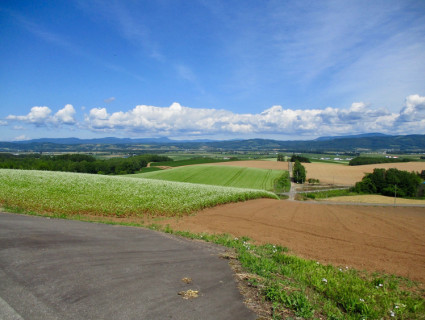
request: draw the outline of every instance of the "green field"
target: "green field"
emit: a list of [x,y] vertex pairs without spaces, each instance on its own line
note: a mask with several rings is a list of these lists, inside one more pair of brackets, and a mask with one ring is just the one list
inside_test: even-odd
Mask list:
[[282,176],[287,171],[279,170],[261,169],[240,167],[228,166],[200,165],[193,166],[190,166],[139,174],[131,175],[133,177],[137,177],[149,179],[184,182],[204,184],[242,188],[259,189],[272,191],[278,178]]
[[263,190],[254,190],[155,180],[130,178],[119,176],[109,176],[61,172],[37,171],[5,169],[0,169],[0,205],[6,207],[41,213],[74,214],[87,214],[109,216],[151,215],[174,216],[186,214],[208,207],[231,202],[243,201],[260,197],[277,198],[274,194]]
[[151,163],[151,167],[160,166],[175,167],[191,165],[202,164],[203,164],[232,161],[232,160],[228,159],[216,158],[188,158],[190,159],[186,159],[171,161],[155,162]]

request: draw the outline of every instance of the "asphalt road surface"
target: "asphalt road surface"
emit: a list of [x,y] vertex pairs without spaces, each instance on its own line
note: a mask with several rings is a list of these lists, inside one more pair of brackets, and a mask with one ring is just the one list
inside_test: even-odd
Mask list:
[[[222,248],[139,228],[115,226],[4,213],[0,213],[0,319],[134,319],[256,319],[255,314],[247,309],[243,303],[227,261],[217,257]],[[178,293],[189,289],[199,291],[199,297],[185,300]],[[181,280],[186,277],[193,280],[189,285]]]

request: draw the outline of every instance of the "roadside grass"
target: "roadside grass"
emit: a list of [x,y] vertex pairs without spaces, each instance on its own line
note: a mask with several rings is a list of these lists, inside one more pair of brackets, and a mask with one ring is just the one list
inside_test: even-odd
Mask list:
[[245,272],[245,284],[257,291],[264,304],[271,307],[269,314],[269,319],[290,319],[288,315],[298,319],[353,319],[425,319],[425,290],[417,283],[405,278],[392,275],[359,271],[343,266],[339,267],[325,265],[313,260],[302,259],[289,253],[287,248],[274,244],[254,245],[249,238],[245,237],[236,238],[226,234],[193,233],[185,231],[175,231],[168,225],[164,226],[151,222],[155,220],[133,222],[124,220],[116,221],[107,220],[111,217],[94,217],[80,214],[58,213],[46,213],[42,214],[20,208],[4,206],[6,211],[47,217],[77,220],[91,222],[147,228],[192,239],[214,243],[228,248],[235,253],[225,258],[238,260]]
[[117,217],[150,215],[157,216],[178,216],[190,214],[201,209],[231,202],[235,202],[264,197],[278,199],[275,194],[262,190],[245,189],[155,180],[129,178],[124,176],[109,176],[61,172],[0,169],[0,205],[11,207],[15,207],[40,213],[53,212],[60,214],[88,214]]
[[[253,245],[247,237],[234,238],[229,235],[194,234],[189,232],[174,231],[167,225],[163,231],[193,239],[198,239],[218,244],[235,250],[239,261],[246,270],[254,275],[250,278],[249,283],[260,291],[264,300],[271,302],[273,306],[272,317],[276,319],[283,319],[285,313],[288,308],[298,317],[309,319],[325,317],[327,319],[425,319],[424,290],[420,291],[417,283],[401,277],[375,273],[371,274],[344,267],[336,267],[329,265],[323,265],[315,261],[300,258],[288,253],[288,249],[277,245],[268,244],[262,245]],[[158,230],[160,226],[153,226]]]
[[230,166],[200,165],[193,165],[167,170],[131,175],[130,177],[181,182],[195,183],[220,186],[255,189],[259,189],[273,191],[276,185],[276,181],[281,178],[280,187],[284,189],[288,173],[282,170],[277,170],[253,168]]
[[200,158],[196,157],[197,158],[184,159],[182,160],[172,161],[156,162],[151,164],[151,166],[163,166],[176,167],[189,165],[204,164],[210,163],[225,162],[237,160],[238,159],[221,159],[217,158],[199,157]]

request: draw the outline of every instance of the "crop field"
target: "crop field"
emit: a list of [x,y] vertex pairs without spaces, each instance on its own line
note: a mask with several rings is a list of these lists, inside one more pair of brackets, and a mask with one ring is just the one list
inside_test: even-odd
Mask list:
[[307,173],[307,178],[314,178],[319,179],[321,183],[326,183],[348,185],[353,185],[364,177],[364,174],[373,172],[374,168],[383,168],[387,169],[392,168],[396,168],[400,170],[420,172],[425,169],[425,162],[408,162],[404,163],[394,163],[376,164],[356,166],[348,166],[335,164],[319,163],[310,163],[302,164],[305,166]]
[[[407,162],[405,163],[395,163],[377,164],[357,166],[350,166],[341,164],[323,163],[303,163],[307,172],[307,179],[312,178],[319,179],[321,183],[344,185],[353,185],[364,177],[364,173],[372,173],[374,168],[383,168],[387,169],[392,168],[396,168],[400,170],[420,172],[425,169],[425,162]],[[273,169],[279,169],[288,170],[288,163],[286,162],[268,161],[254,160],[252,161],[236,161],[228,163],[215,163],[210,165],[244,166],[252,168]]]
[[172,181],[195,183],[213,185],[225,186],[241,188],[259,189],[273,191],[275,181],[286,172],[282,170],[262,169],[241,167],[229,166],[199,165],[195,165],[172,169],[132,175],[134,177]]
[[116,176],[107,176],[60,172],[35,171],[0,169],[0,205],[8,207],[41,213],[47,212],[61,214],[88,214],[110,216],[152,215],[172,216],[188,214],[201,209],[229,202],[240,201],[262,197],[277,198],[274,194],[266,191],[214,186],[145,179],[138,179]]

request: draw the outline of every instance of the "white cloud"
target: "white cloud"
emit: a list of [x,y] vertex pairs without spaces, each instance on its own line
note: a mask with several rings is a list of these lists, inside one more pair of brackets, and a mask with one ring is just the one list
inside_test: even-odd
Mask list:
[[338,108],[328,107],[324,109],[291,109],[276,105],[269,108],[260,113],[235,113],[229,110],[206,108],[198,109],[183,106],[176,102],[167,107],[160,107],[144,105],[139,105],[128,111],[122,111],[108,112],[107,108],[93,108],[85,115],[84,122],[80,123],[75,120],[76,111],[73,106],[69,104],[52,115],[52,110],[47,107],[33,107],[27,115],[8,115],[7,120],[24,122],[41,127],[59,127],[67,124],[69,129],[84,129],[97,132],[120,132],[120,135],[139,136],[159,136],[182,137],[218,136],[232,138],[271,137],[293,137],[298,139],[329,135],[355,134],[369,132],[380,132],[390,134],[414,134],[425,132],[425,97],[417,94],[406,97],[404,105],[396,112],[391,112],[384,108],[376,109],[362,102],[356,102],[345,108]]
[[406,98],[406,99],[404,108],[401,110],[400,115],[400,120],[405,121],[415,121],[425,119],[425,97],[422,97],[418,95],[411,95]]
[[[90,129],[96,131],[108,131],[123,130],[130,133],[142,133],[152,135],[169,135],[173,136],[186,135],[204,135],[223,134],[243,136],[247,134],[254,136],[274,135],[299,136],[312,136],[361,133],[367,132],[400,133],[416,133],[425,131],[425,113],[425,98],[418,95],[407,96],[405,105],[399,113],[392,113],[385,109],[373,109],[366,104],[361,102],[353,103],[349,108],[343,109],[336,108],[296,110],[286,109],[281,106],[274,106],[257,114],[240,114],[225,110],[209,109],[196,109],[182,106],[175,102],[169,107],[160,107],[140,105],[126,112],[121,111],[109,113],[106,108],[93,108],[85,119],[86,126]],[[406,120],[415,122],[407,125]]]
[[8,123],[6,121],[0,120],[0,126],[6,126]]
[[34,124],[37,125],[41,125],[45,124],[46,121],[48,121],[51,111],[51,109],[45,106],[34,106],[28,114],[24,116],[9,115],[6,119],[10,120],[21,121]]
[[76,112],[73,106],[69,104],[66,104],[64,108],[59,110],[52,118],[52,121],[55,123],[71,124],[75,124],[76,121],[74,117]]
[[6,117],[7,120],[18,121],[29,123],[38,126],[45,126],[50,124],[57,125],[63,124],[67,124],[71,125],[76,123],[74,116],[76,112],[72,105],[68,104],[63,108],[59,110],[51,117],[52,110],[46,106],[36,106],[32,107],[30,112],[26,115],[21,116],[19,115],[10,115]]

